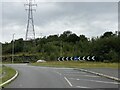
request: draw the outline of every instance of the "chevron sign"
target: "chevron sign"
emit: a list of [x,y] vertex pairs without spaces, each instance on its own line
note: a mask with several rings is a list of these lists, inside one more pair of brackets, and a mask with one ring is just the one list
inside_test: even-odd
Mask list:
[[73,57],[58,57],[58,61],[86,61],[84,60],[89,61],[95,61],[96,59],[96,57],[94,56],[82,56],[80,57],[77,56]]

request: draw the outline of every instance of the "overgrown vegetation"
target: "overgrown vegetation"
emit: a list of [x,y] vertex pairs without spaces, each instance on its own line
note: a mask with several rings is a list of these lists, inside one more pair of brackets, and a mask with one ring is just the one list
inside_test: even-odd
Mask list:
[[[77,36],[76,34],[71,32],[72,31],[66,31],[62,33],[64,34],[58,35],[51,35],[47,37],[39,38],[36,39],[35,42],[33,40],[25,41],[21,38],[22,39],[15,40],[15,61],[17,62],[21,62],[27,59],[28,57],[31,61],[35,61],[39,59],[43,59],[49,61],[56,61],[59,56],[65,56],[63,57],[72,56],[82,56],[95,55],[97,58],[98,56],[97,61],[104,62],[104,61],[111,62],[118,62],[120,59],[120,37],[115,34],[112,32],[106,32],[102,35],[99,37],[94,38],[90,39],[85,36],[86,35],[81,35]],[[5,61],[10,62],[11,60],[11,56],[10,56],[12,52],[12,42],[14,41],[12,41],[9,43],[2,44],[3,50],[2,49],[3,57],[3,62]]]

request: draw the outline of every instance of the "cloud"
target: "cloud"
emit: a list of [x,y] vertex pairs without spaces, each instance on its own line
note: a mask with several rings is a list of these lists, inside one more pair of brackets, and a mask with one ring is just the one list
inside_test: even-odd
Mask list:
[[[72,2],[39,2],[37,7],[35,8],[37,9],[35,13],[34,11],[34,19],[35,27],[36,37],[40,37],[40,34],[43,33],[43,36],[47,36],[53,34],[59,34],[66,30],[70,30],[78,35],[83,34],[89,37],[96,36],[98,36],[102,34],[106,31],[109,30],[113,31],[117,30],[117,26],[118,8],[117,3],[113,2],[78,2],[80,3]],[[15,37],[16,39],[25,37],[26,26],[27,22],[27,13],[25,10],[24,4],[22,1],[21,3],[15,2],[14,3],[8,2],[4,2],[3,5],[3,13],[2,11],[3,19],[3,42],[7,41],[11,41],[12,37],[13,32],[14,33],[16,34]]]

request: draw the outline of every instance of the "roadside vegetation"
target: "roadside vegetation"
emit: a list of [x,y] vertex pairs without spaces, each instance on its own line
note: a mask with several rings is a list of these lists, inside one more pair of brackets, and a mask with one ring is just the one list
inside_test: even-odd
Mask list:
[[2,67],[0,65],[0,74],[2,74]]
[[16,72],[13,68],[9,67],[7,67],[3,65],[2,70],[3,76],[1,77],[2,81],[1,83],[3,83],[8,80],[12,78],[16,73]]
[[2,67],[0,65],[0,85],[2,82]]
[[118,68],[118,63],[109,63],[95,62],[87,62],[73,61],[66,61],[62,62],[64,61],[60,62],[56,61],[57,62],[53,61],[50,61],[52,62],[37,63],[33,63],[30,65],[39,66],[43,66],[56,67],[63,67],[76,68],[113,68],[118,69],[119,67]]
[[[40,38],[35,39],[35,41],[31,40],[27,41],[25,41],[21,38],[22,39],[15,40],[14,45],[15,43],[15,47],[14,49],[15,53],[14,58],[14,62],[23,62],[26,60],[27,60],[31,62],[35,62],[40,59],[48,61],[57,61],[58,57],[65,57],[82,56],[93,56],[93,55],[97,57],[96,61],[99,62],[109,62],[114,63],[115,61],[117,64],[120,60],[120,36],[115,33],[108,31],[110,32],[106,32],[102,35],[98,37],[89,38],[84,35],[80,35],[78,36],[77,34],[73,33],[70,31],[66,31],[59,35],[51,35]],[[4,62],[11,62],[12,55],[12,45],[13,41],[12,41],[9,43],[5,42],[7,43],[2,44],[2,51],[3,55],[2,60]]]

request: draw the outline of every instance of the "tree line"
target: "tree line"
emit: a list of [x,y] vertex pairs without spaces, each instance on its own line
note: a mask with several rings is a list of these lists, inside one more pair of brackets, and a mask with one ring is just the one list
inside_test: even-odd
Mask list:
[[[28,56],[32,55],[36,55],[38,57],[35,59],[41,59],[50,60],[52,61],[57,60],[58,57],[63,56],[65,57],[70,56],[68,57],[75,56],[89,56],[93,55],[99,58],[98,59],[97,61],[101,61],[101,62],[105,61],[110,62],[118,62],[120,59],[120,39],[119,35],[115,34],[112,32],[106,32],[102,35],[99,37],[89,39],[84,35],[79,35],[79,36],[74,33],[73,33],[70,31],[65,31],[60,35],[50,35],[47,37],[38,38],[34,40],[30,40],[26,41],[21,38],[17,40],[14,41],[14,51],[15,55],[21,55],[23,56],[28,55]],[[12,53],[12,45],[13,41],[9,42],[11,43],[7,43],[3,44],[2,42],[2,52],[3,56],[6,55],[11,55]]]

